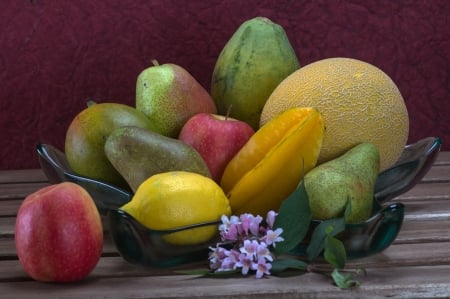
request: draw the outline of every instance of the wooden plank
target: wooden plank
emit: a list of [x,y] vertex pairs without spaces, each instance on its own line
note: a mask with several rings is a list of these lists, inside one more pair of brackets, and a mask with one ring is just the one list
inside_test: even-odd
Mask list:
[[[433,200],[431,199],[426,201],[402,201],[405,205],[405,221],[419,221],[417,220],[425,221],[425,220],[438,222],[439,221],[450,220],[450,200]],[[435,224],[439,227],[442,228],[439,224]]]
[[16,217],[0,217],[0,238],[3,237],[13,237],[14,235],[14,229]]
[[441,151],[435,161],[434,165],[450,165],[450,151]]
[[0,200],[1,207],[0,212],[0,217],[14,217],[16,216],[21,203],[22,203],[23,199],[15,199],[11,200]]
[[418,184],[406,193],[402,194],[392,201],[405,200],[410,200],[408,201],[417,200],[442,199],[446,199],[446,200],[450,199],[450,182],[443,183],[434,183]]
[[0,184],[10,183],[14,183],[19,182],[17,183],[32,182],[48,182],[47,178],[41,169],[25,169],[23,170],[0,170]]
[[0,187],[0,201],[6,199],[12,199],[23,198],[39,189],[49,185],[49,183],[47,182],[35,182],[31,183],[21,183],[1,184]]
[[347,268],[371,268],[376,267],[389,268],[411,266],[420,266],[441,265],[443,264],[450,265],[450,242],[437,242],[433,243],[425,243],[403,244],[394,244],[387,248],[386,250],[379,254],[365,258],[352,260],[347,263]]
[[[174,275],[176,269],[188,269],[186,265],[178,267],[168,268],[157,268],[143,267],[131,264],[127,262],[122,258],[117,255],[113,257],[109,256],[101,258],[92,273],[91,276],[99,278],[118,277],[129,277],[147,276],[170,275]],[[0,260],[0,289],[1,287],[1,282],[10,281],[24,281],[31,280],[26,274],[17,259],[12,259],[8,260]],[[193,267],[200,267],[199,263],[191,265]],[[201,267],[206,267],[206,264],[202,264]]]
[[[13,294],[15,298],[78,298],[194,298],[253,298],[257,299],[290,298],[360,298],[370,296],[370,298],[445,298],[450,292],[448,281],[449,265],[430,267],[410,267],[386,269],[373,268],[367,270],[367,275],[361,277],[362,285],[358,288],[347,290],[340,290],[332,284],[330,278],[317,273],[308,273],[303,275],[286,277],[270,277],[266,279],[256,279],[252,277],[219,279],[211,278],[198,278],[186,275],[160,276],[105,277],[98,277],[95,272],[83,281],[71,284],[38,283],[31,281],[9,282],[0,284],[0,289],[3,294]],[[112,268],[112,274],[116,268]]]
[[423,221],[424,220],[411,221],[405,220],[403,224],[399,234],[394,242],[396,244],[426,243],[445,242],[450,242],[450,233],[444,228],[450,228],[450,220],[432,221],[427,220]]
[[421,183],[427,183],[436,182],[434,183],[443,182],[449,182],[450,180],[450,164],[446,165],[443,165],[433,166],[427,173],[422,180]]

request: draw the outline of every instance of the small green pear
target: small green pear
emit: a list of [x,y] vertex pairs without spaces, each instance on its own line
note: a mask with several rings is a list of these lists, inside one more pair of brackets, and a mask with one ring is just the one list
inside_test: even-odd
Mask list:
[[155,174],[171,171],[187,171],[197,173],[207,177],[211,177],[207,164],[196,150],[192,147],[179,140],[167,137],[155,132],[137,127],[131,126],[126,126],[114,130],[107,139],[104,148],[106,156],[114,167],[122,176],[135,193],[141,183],[151,176]]
[[192,116],[198,113],[218,113],[215,104],[211,96],[189,72],[180,66],[173,64],[164,64],[160,65],[155,61],[153,61],[154,65],[143,70],[138,76],[136,86],[136,109],[144,113],[152,122],[157,127],[156,131],[168,137],[177,138],[185,122]]
[[356,223],[364,221],[369,218],[372,212],[373,198],[374,187],[379,173],[380,165],[379,151],[375,145],[371,143],[362,143],[355,146],[339,157],[319,165],[307,173],[304,178],[305,189],[308,195],[310,207],[313,219],[324,220],[343,216],[348,200],[350,200],[351,206],[351,211],[346,220],[347,223]]

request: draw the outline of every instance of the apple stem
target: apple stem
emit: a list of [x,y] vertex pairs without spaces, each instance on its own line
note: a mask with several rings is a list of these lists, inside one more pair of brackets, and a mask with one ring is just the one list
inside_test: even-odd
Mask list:
[[158,60],[154,59],[151,60],[153,65],[155,66],[159,66],[159,64]]
[[227,120],[231,111],[232,105],[231,103],[227,110],[227,112],[225,116],[225,120]]

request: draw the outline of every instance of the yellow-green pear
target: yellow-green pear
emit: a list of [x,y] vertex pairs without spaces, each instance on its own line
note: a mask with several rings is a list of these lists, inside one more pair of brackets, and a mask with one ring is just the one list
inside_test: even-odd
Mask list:
[[167,137],[176,138],[187,120],[192,116],[198,113],[217,113],[216,106],[210,95],[187,70],[175,64],[164,64],[160,65],[154,60],[154,66],[148,67],[139,74],[136,85],[136,109],[144,113],[151,120],[157,131]]
[[372,212],[374,186],[379,172],[380,164],[379,152],[376,146],[371,143],[362,143],[355,146],[339,157],[319,165],[307,173],[304,178],[305,189],[308,195],[310,207],[313,219],[324,220],[343,216],[348,200],[350,200],[351,206],[351,211],[346,220],[347,223],[355,223],[362,222],[369,218]]

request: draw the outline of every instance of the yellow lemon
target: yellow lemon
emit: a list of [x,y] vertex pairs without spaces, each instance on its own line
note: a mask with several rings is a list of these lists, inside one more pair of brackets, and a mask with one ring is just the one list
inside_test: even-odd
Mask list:
[[357,144],[364,142],[369,142],[376,145],[380,153],[380,169],[383,170],[391,166],[400,156],[407,141],[409,130],[409,121],[407,109],[399,90],[395,84],[383,71],[372,65],[359,60],[347,58],[330,58],[318,61],[305,66],[294,72],[280,83],[266,102],[261,115],[260,126],[266,123],[272,118],[282,112],[293,107],[315,107],[323,116],[326,129],[322,148],[318,160],[319,164],[338,157]]
[[[133,216],[139,222],[150,229],[159,230],[165,230],[177,228],[199,223],[220,220],[222,215],[231,216],[231,210],[228,199],[218,184],[217,184],[210,178],[194,173],[182,171],[173,171],[158,174],[151,176],[141,184],[130,202],[121,207],[121,209]],[[169,234],[164,237],[165,241],[171,244],[178,245],[186,245],[199,244],[207,241],[213,238],[218,231],[218,225],[209,225],[203,227],[195,228]]]

